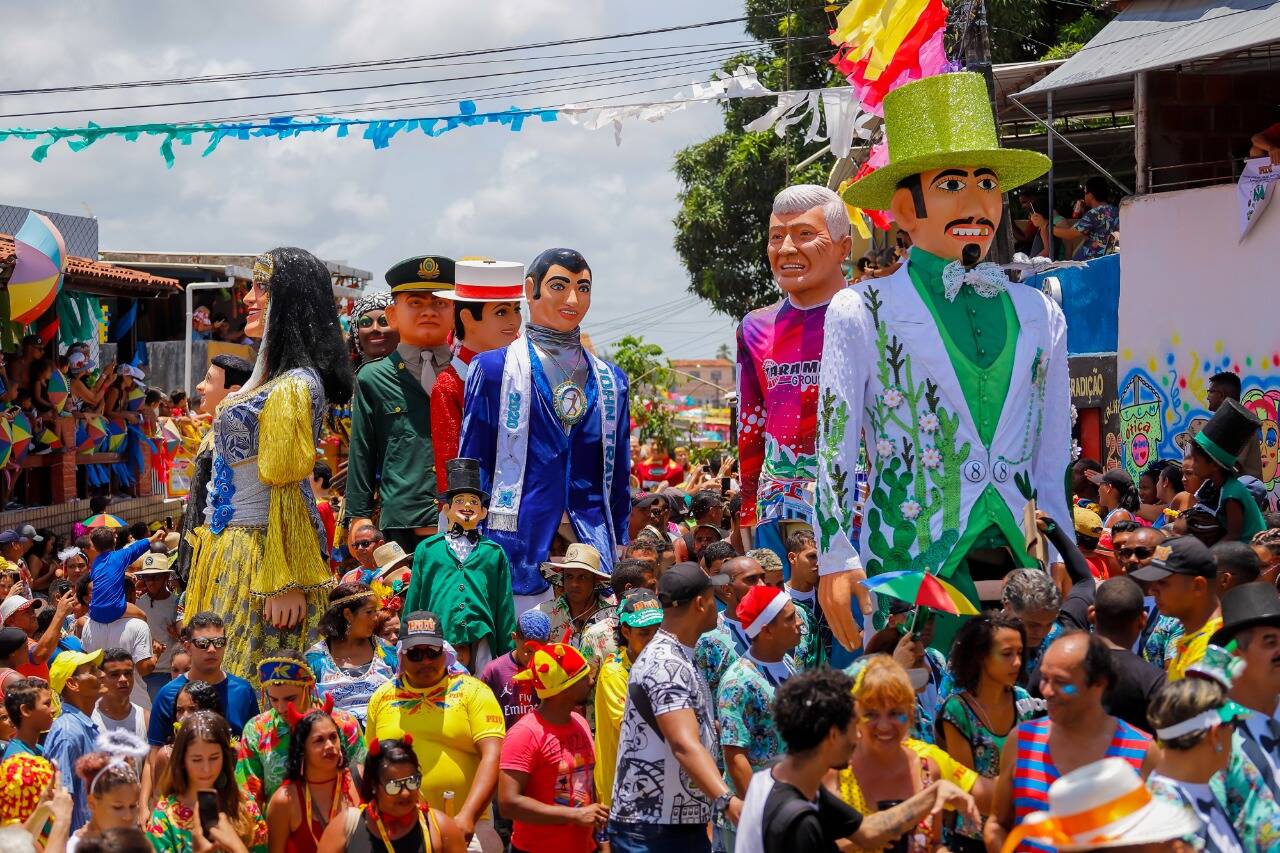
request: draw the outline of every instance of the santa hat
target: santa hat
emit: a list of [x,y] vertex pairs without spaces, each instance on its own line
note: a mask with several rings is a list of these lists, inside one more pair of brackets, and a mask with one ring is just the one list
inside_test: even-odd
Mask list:
[[557,695],[589,675],[590,668],[582,653],[567,643],[542,644],[531,641],[526,644],[532,651],[529,666],[513,676],[513,680],[531,682],[539,698],[546,698]]
[[791,600],[790,596],[783,590],[772,586],[758,585],[753,587],[739,603],[736,611],[738,620],[744,627],[748,637],[755,638],[783,609]]

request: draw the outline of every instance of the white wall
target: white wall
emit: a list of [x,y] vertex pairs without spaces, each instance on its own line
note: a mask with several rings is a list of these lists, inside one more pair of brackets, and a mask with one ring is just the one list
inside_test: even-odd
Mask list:
[[1208,416],[1204,406],[1208,377],[1222,370],[1234,370],[1243,377],[1244,401],[1264,422],[1263,441],[1264,478],[1274,501],[1280,500],[1280,477],[1276,473],[1277,411],[1280,406],[1280,203],[1273,203],[1241,244],[1234,184],[1134,197],[1121,206],[1121,276],[1118,368],[1122,434],[1107,448],[1133,472],[1157,458],[1181,458],[1178,444]]

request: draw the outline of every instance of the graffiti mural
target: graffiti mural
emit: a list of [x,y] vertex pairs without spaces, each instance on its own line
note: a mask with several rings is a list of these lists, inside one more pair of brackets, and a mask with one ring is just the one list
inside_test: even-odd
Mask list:
[[1119,386],[1120,448],[1121,462],[1133,477],[1157,459],[1181,459],[1188,441],[1201,429],[1210,416],[1205,404],[1209,379],[1218,372],[1231,371],[1241,376],[1243,389],[1241,403],[1263,422],[1260,436],[1264,483],[1273,508],[1280,507],[1280,477],[1277,470],[1280,457],[1280,351],[1254,354],[1233,350],[1218,340],[1208,353],[1182,346],[1180,336],[1175,333],[1162,354],[1141,361],[1141,355],[1124,349],[1119,360],[1125,372]]

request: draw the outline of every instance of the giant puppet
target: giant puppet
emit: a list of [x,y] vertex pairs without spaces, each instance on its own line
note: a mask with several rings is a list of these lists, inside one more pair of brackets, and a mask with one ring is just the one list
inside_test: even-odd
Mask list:
[[399,336],[399,345],[387,356],[364,364],[359,370],[353,403],[346,500],[349,530],[374,514],[376,490],[381,513],[377,524],[388,538],[411,554],[421,540],[434,533],[438,517],[437,493],[431,434],[430,399],[438,373],[448,368],[452,357],[447,342],[453,306],[439,295],[453,287],[456,262],[444,256],[419,256],[400,262],[385,273],[394,298],[385,315]]
[[775,196],[769,225],[767,252],[772,274],[783,295],[778,302],[745,315],[737,333],[739,413],[739,455],[742,501],[739,522],[753,533],[754,542],[785,556],[787,552],[780,527],[782,520],[812,521],[812,492],[817,466],[816,450],[819,366],[822,356],[824,322],[830,300],[848,285],[841,266],[851,249],[850,220],[842,199],[831,190],[813,184],[788,187]]
[[203,523],[188,535],[193,546],[185,609],[188,617],[209,610],[224,618],[228,643],[223,669],[240,677],[256,681],[258,660],[290,650],[306,652],[333,583],[325,534],[309,485],[325,406],[349,400],[353,383],[349,354],[339,326],[329,271],[319,259],[302,249],[277,248],[256,258],[251,287],[244,299],[247,315],[246,334],[262,340],[254,371],[242,388],[225,399],[214,418],[212,471]]
[[[852,206],[890,211],[913,243],[908,262],[887,278],[861,283],[837,295],[828,308],[820,388],[817,506],[821,603],[836,635],[847,646],[856,635],[848,607],[858,571],[925,570],[949,579],[977,602],[974,579],[999,579],[1012,566],[1034,566],[1018,522],[1031,497],[1060,524],[1071,523],[1063,485],[1071,449],[1066,327],[1061,309],[1036,289],[1010,282],[1001,266],[979,262],[991,246],[1002,212],[1002,193],[1043,175],[1050,163],[1041,153],[999,148],[984,78],[969,72],[929,77],[894,90],[884,101],[890,162],[847,188],[843,197]],[[856,500],[853,476],[864,440],[871,471],[860,537],[851,542]]]
[[438,377],[431,395],[430,414],[436,481],[440,485],[448,483],[447,466],[458,454],[463,417],[465,385],[471,362],[477,354],[509,345],[519,336],[521,325],[521,304],[524,300],[524,266],[520,263],[482,259],[460,261],[456,264],[454,289],[439,294],[453,303],[453,338],[451,363]]
[[627,379],[617,366],[596,356],[582,345],[579,328],[590,306],[593,284],[590,266],[577,250],[558,248],[544,251],[529,266],[524,284],[531,314],[524,333],[511,345],[477,355],[471,363],[466,388],[460,455],[480,460],[484,489],[491,495],[486,534],[501,546],[510,559],[517,614],[550,598],[550,588],[538,569],[547,558],[556,533],[594,546],[612,566],[618,545],[625,542],[629,509],[629,413]]

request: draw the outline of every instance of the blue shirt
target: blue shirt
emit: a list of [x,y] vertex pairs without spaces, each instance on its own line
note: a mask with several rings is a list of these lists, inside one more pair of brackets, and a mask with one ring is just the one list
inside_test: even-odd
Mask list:
[[[259,713],[258,700],[252,687],[248,681],[228,673],[225,678],[212,687],[222,703],[224,717],[228,720],[234,736],[238,736],[247,722]],[[154,699],[148,729],[148,742],[154,746],[163,746],[172,737],[177,695],[188,681],[187,675],[181,675],[162,687]]]
[[2,757],[0,757],[0,762],[16,755],[29,754],[39,756],[44,754],[42,749],[38,744],[34,746],[29,746],[18,739],[14,737],[8,743]]
[[132,543],[121,549],[99,555],[92,564],[91,575],[93,585],[91,602],[89,608],[89,619],[108,625],[122,617],[126,608],[124,585],[125,571],[131,564],[148,552],[151,541],[144,539]]
[[68,702],[63,701],[61,714],[55,719],[47,737],[45,748],[45,758],[56,764],[62,778],[62,783],[72,795],[73,805],[71,820],[71,832],[76,831],[90,820],[86,786],[74,771],[75,763],[81,757],[94,750],[99,730],[90,717]]

